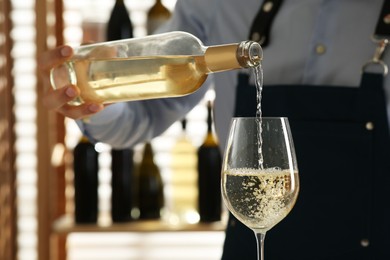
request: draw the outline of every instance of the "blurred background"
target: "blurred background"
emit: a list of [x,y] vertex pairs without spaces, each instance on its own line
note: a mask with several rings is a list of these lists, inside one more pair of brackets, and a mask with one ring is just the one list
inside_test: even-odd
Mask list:
[[[224,234],[224,213],[220,221],[200,226],[197,212],[184,219],[175,217],[172,178],[175,147],[184,135],[189,143],[198,150],[207,133],[207,101],[213,100],[213,92],[188,114],[186,127],[184,131],[181,122],[177,122],[161,136],[152,140],[154,159],[164,184],[164,205],[159,219],[148,222],[137,222],[137,209],[130,213],[133,219],[127,223],[114,224],[110,218],[112,186],[111,181],[111,148],[106,144],[95,144],[99,156],[98,189],[98,223],[83,225],[74,224],[74,195],[72,161],[72,151],[79,141],[81,134],[74,122],[46,110],[41,105],[42,87],[37,71],[36,57],[46,50],[65,43],[76,46],[83,42],[106,40],[107,24],[114,6],[115,0],[0,0],[0,163],[0,260],[18,260],[95,259],[141,259],[145,260],[180,259],[220,259]],[[147,24],[149,11],[156,5],[156,0],[124,0],[132,24],[133,38],[148,35]],[[142,161],[143,144],[134,148],[134,165]],[[160,1],[168,11],[173,11],[176,0]],[[193,160],[188,171],[195,171]]]

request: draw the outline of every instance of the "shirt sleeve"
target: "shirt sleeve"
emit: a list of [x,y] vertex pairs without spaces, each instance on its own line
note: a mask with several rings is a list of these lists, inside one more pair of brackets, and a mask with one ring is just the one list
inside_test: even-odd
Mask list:
[[103,142],[109,144],[114,148],[120,149],[131,147],[141,142],[143,142],[161,134],[171,125],[178,120],[182,119],[192,108],[200,102],[208,88],[207,84],[195,93],[184,97],[176,98],[159,99],[142,101],[135,101],[112,104],[100,112],[85,120],[77,120],[77,124],[85,135],[93,142]]

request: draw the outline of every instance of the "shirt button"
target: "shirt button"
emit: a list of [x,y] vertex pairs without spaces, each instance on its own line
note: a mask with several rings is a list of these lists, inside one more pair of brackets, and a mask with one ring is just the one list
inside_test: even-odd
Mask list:
[[326,47],[324,45],[320,44],[318,44],[315,49],[316,53],[319,55],[321,55],[325,53],[326,51]]
[[385,24],[390,24],[390,14],[388,14],[384,16],[383,20]]
[[263,7],[263,11],[267,13],[271,11],[273,7],[273,5],[272,1],[269,1],[265,3]]
[[364,247],[368,247],[370,243],[368,239],[362,239],[360,242],[361,246]]
[[366,125],[366,129],[370,131],[374,129],[374,125],[373,122],[367,122]]

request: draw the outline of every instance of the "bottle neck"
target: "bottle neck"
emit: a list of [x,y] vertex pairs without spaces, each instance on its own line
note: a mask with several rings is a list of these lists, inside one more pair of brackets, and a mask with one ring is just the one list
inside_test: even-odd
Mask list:
[[89,139],[84,135],[82,135],[79,141],[79,143],[89,143]]
[[207,127],[208,127],[207,131],[208,133],[212,133],[212,108],[211,101],[208,101],[207,106]]
[[157,0],[150,10],[149,13],[149,14],[152,13],[155,15],[159,15],[169,17],[171,15],[170,11],[166,8],[160,0]]
[[211,46],[207,48],[204,55],[206,64],[208,68],[211,72],[217,72],[235,69],[242,68],[238,61],[236,55],[238,44],[229,44],[227,45],[223,45]]
[[262,58],[262,49],[260,45],[256,42],[252,41],[244,41],[237,44],[232,44],[211,46],[206,49],[205,54],[205,61],[209,70],[212,72],[217,72],[236,69],[242,68],[255,67],[260,65]]
[[187,121],[185,117],[184,119],[181,120],[182,131],[185,132],[186,132]]
[[217,141],[215,136],[214,136],[212,127],[213,123],[212,114],[212,106],[211,101],[208,101],[207,106],[207,134],[203,144],[205,146],[215,146],[217,145]]
[[147,142],[144,147],[143,157],[142,162],[142,164],[154,164],[154,158],[153,160],[154,155],[153,153],[153,149],[150,143],[148,142]]

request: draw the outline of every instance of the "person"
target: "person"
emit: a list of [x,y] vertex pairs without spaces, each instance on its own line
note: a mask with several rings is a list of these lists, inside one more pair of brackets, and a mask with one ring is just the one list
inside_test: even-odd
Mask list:
[[[262,106],[264,116],[289,116],[296,150],[301,184],[300,196],[293,210],[287,217],[269,231],[265,243],[265,259],[324,259],[328,260],[355,259],[390,259],[390,237],[390,208],[388,190],[390,186],[389,162],[390,82],[385,70],[390,58],[385,51],[386,41],[381,41],[383,49],[378,48],[378,42],[372,40],[382,10],[383,0],[361,1],[342,0],[334,1],[312,0],[283,1],[269,26],[268,43],[263,48],[264,84]],[[202,98],[211,82],[215,85],[216,94],[215,107],[215,124],[222,149],[225,145],[229,122],[233,116],[250,116],[256,113],[252,71],[237,70],[210,75],[204,86],[194,94],[179,98],[129,102],[110,105],[106,107],[100,104],[66,105],[78,92],[77,86],[66,86],[57,90],[50,89],[49,70],[72,56],[72,49],[66,45],[47,52],[40,57],[40,68],[48,91],[44,98],[45,106],[77,121],[82,131],[92,140],[108,143],[117,148],[130,147],[160,134],[174,122],[184,117]],[[266,13],[273,5],[262,6],[263,1],[249,0],[243,2],[234,0],[178,0],[171,20],[159,32],[181,30],[194,34],[206,45],[213,45],[236,42],[248,39],[249,32],[261,6]],[[230,215],[222,259],[256,259],[255,235]]]

